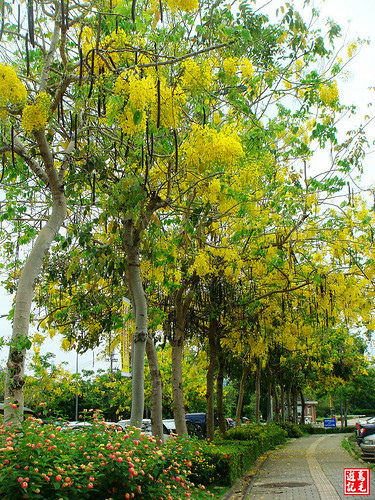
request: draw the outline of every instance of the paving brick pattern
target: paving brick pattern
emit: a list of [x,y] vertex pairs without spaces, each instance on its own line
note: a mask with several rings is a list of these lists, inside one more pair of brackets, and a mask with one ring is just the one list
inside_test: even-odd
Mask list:
[[250,486],[243,490],[241,495],[244,500],[338,500],[347,499],[358,500],[375,499],[375,471],[371,471],[371,495],[343,495],[343,474],[344,468],[351,468],[366,467],[366,465],[351,457],[341,444],[344,436],[337,434],[330,435],[313,435],[293,440],[284,447],[273,451],[252,480]]

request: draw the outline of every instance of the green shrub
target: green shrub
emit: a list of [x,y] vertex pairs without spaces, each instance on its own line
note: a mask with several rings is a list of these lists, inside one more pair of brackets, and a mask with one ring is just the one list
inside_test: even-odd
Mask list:
[[284,422],[277,424],[279,426],[287,432],[287,436],[290,438],[298,438],[302,436],[303,435],[303,431],[299,425],[288,422]]
[[316,427],[309,424],[301,424],[300,427],[303,433],[316,434],[326,434],[347,433],[351,433],[355,431],[355,427],[353,426],[349,426],[341,428],[340,424],[337,427],[333,428]]
[[192,462],[190,458],[195,452],[193,445],[189,439],[170,439],[164,447],[160,441],[135,429],[124,432],[115,426],[108,427],[94,418],[91,427],[86,427],[84,431],[70,429],[63,431],[60,427],[49,424],[41,425],[40,421],[29,419],[16,429],[8,426],[0,428],[0,499],[5,500],[19,500],[25,498],[33,500],[78,500],[142,498],[152,499],[161,497],[168,500],[185,498],[185,493],[190,492],[192,486],[188,478]]
[[285,441],[287,435],[286,431],[276,425],[261,425],[251,424],[238,428],[230,429],[222,439],[223,440],[214,443],[210,443],[206,441],[195,441],[196,451],[198,453],[192,456],[191,474],[190,478],[192,482],[198,482],[208,485],[212,483],[223,486],[231,485],[248,470],[258,457],[267,450],[271,449]]
[[352,415],[360,415],[371,416],[375,416],[375,409],[357,409],[352,411]]

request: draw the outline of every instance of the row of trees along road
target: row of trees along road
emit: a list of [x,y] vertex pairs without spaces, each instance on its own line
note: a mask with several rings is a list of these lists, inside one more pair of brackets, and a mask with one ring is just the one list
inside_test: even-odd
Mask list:
[[[254,4],[175,0],[157,3],[102,1],[87,2],[41,1],[23,4],[3,2],[0,78],[2,180],[2,253],[7,289],[15,294],[5,396],[23,406],[24,365],[31,319],[43,332],[62,334],[71,348],[83,351],[98,344],[122,326],[122,297],[130,295],[135,319],[133,358],[131,424],[141,422],[144,406],[144,360],[146,352],[152,380],[151,404],[154,434],[162,434],[162,387],[156,347],[169,342],[172,350],[173,409],[178,433],[186,432],[181,362],[185,348],[208,350],[207,385],[208,436],[213,437],[214,382],[217,378],[217,409],[223,427],[222,385],[235,359],[243,365],[243,381],[251,369],[293,392],[346,377],[339,367],[348,364],[347,378],[365,370],[365,360],[351,332],[357,326],[373,327],[373,235],[374,217],[358,194],[341,195],[348,181],[360,171],[367,141],[362,127],[339,138],[337,122],[356,110],[339,102],[336,79],[362,43],[340,46],[340,28],[332,20],[319,31],[316,9],[304,20],[289,3],[279,9],[279,20],[273,25]],[[331,153],[322,168],[310,174],[314,151],[325,148]],[[14,410],[9,408],[4,417],[15,420]]]

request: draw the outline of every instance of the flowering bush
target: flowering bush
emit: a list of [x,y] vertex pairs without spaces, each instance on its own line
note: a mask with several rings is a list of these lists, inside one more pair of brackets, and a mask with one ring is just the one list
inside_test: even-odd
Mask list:
[[169,440],[168,444],[163,446],[161,442],[153,437],[145,435],[136,429],[127,431],[101,423],[95,413],[93,421],[82,430],[65,429],[51,424],[42,425],[40,421],[30,418],[19,427],[3,426],[0,430],[0,496],[1,500],[37,499],[76,500],[93,499],[110,500],[138,498],[167,500],[192,498],[192,485],[188,479],[191,464],[188,440]]

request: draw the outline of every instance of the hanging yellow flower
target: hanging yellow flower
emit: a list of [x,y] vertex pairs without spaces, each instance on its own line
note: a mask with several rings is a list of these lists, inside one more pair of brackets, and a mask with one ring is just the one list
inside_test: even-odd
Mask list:
[[45,92],[41,92],[36,98],[35,104],[25,106],[22,115],[22,125],[26,133],[30,133],[35,130],[40,130],[44,129],[48,121],[50,112],[50,96]]
[[27,97],[27,92],[25,87],[19,79],[14,69],[10,66],[4,64],[0,64],[0,119],[4,119],[7,115],[6,108],[13,106],[21,107],[25,104]]

